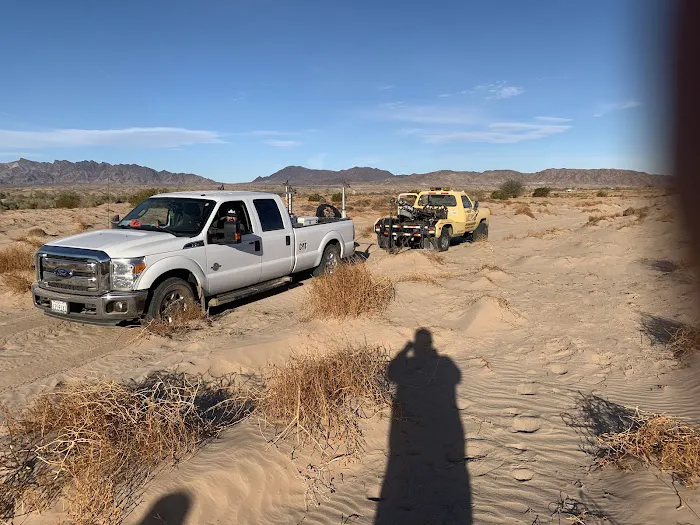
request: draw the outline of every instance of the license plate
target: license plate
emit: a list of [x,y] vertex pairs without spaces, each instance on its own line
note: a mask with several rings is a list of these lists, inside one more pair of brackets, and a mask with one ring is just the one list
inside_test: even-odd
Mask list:
[[67,314],[68,314],[68,303],[64,301],[51,300],[51,311],[56,313]]

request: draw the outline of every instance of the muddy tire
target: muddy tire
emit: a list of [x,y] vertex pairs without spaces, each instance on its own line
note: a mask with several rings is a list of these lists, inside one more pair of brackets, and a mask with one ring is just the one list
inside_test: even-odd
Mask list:
[[488,240],[488,224],[484,221],[482,221],[473,232],[471,237],[473,242],[479,242]]
[[436,239],[437,246],[437,250],[441,252],[447,251],[449,248],[451,240],[451,229],[448,227],[443,227],[441,233],[440,237]]
[[325,247],[321,260],[321,262],[313,271],[313,276],[316,277],[329,273],[333,273],[334,270],[340,262],[340,248],[335,244],[330,244]]
[[154,320],[158,322],[162,321],[170,323],[173,319],[174,309],[181,308],[181,309],[197,307],[192,289],[187,282],[179,278],[174,277],[166,279],[156,287],[150,300],[146,314],[147,320]]
[[388,249],[389,247],[389,237],[381,234],[377,234],[377,244],[380,249]]

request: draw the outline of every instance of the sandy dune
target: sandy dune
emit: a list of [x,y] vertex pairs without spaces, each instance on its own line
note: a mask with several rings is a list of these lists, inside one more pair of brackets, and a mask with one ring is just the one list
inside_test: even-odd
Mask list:
[[[388,255],[363,238],[370,268],[396,279],[397,297],[383,316],[342,322],[303,320],[301,309],[308,286],[302,285],[216,312],[210,329],[175,340],[139,336],[139,330],[83,326],[44,317],[32,309],[29,297],[3,293],[0,298],[0,400],[14,408],[63,380],[90,378],[137,378],[168,367],[193,372],[252,371],[270,362],[280,362],[293,350],[325,347],[328,342],[365,341],[384,344],[396,355],[423,326],[430,331],[433,347],[458,376],[452,407],[437,392],[434,418],[449,418],[440,432],[425,433],[426,443],[451,441],[460,457],[437,458],[450,463],[450,470],[418,465],[413,486],[394,474],[385,479],[388,465],[410,465],[413,452],[388,436],[396,434],[388,418],[376,417],[366,423],[367,448],[360,463],[335,462],[323,471],[318,458],[292,452],[288,445],[269,446],[253,422],[239,424],[179,467],[160,473],[127,523],[131,525],[162,522],[145,519],[155,508],[169,525],[390,523],[377,512],[382,494],[412,494],[403,511],[414,517],[424,512],[436,487],[454,487],[472,509],[455,511],[452,516],[471,516],[475,524],[548,523],[558,501],[569,496],[608,516],[607,524],[700,524],[700,492],[673,484],[670,476],[638,465],[632,472],[590,469],[593,459],[585,452],[587,413],[602,416],[616,404],[700,420],[700,380],[695,362],[683,369],[659,340],[657,329],[670,321],[691,323],[695,318],[692,289],[695,276],[684,262],[684,241],[670,212],[671,197],[639,197],[587,199],[527,199],[536,219],[516,213],[513,204],[493,204],[489,243],[457,243],[435,260],[418,251]],[[63,236],[75,228],[75,215],[59,223],[42,211],[4,212],[0,245],[35,226]],[[648,217],[614,216],[629,207],[650,207]],[[372,213],[356,218],[358,233],[372,223]],[[25,523],[52,523],[61,509]],[[447,388],[455,375],[446,371],[442,387]],[[589,223],[589,216],[613,216]],[[165,497],[167,510],[163,512],[158,500]],[[423,399],[415,410],[425,410]]]

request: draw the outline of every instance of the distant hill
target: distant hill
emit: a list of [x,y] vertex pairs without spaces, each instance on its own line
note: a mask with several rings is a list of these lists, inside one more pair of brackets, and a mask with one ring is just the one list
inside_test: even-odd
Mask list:
[[345,182],[369,182],[385,180],[394,176],[391,172],[369,167],[354,167],[349,169],[337,171],[311,169],[299,166],[289,166],[269,176],[256,178],[252,183],[273,184],[279,184],[289,180],[290,184],[301,185],[334,184]]
[[267,177],[259,177],[252,182],[258,184],[281,184],[288,180],[290,184],[298,186],[324,186],[340,184],[344,181],[350,183],[366,183],[379,186],[414,186],[418,187],[435,186],[475,187],[492,188],[511,178],[518,179],[528,186],[547,185],[555,187],[589,187],[612,186],[637,187],[644,186],[661,186],[670,183],[670,177],[632,170],[612,169],[549,169],[533,173],[524,173],[512,170],[494,170],[482,172],[444,170],[421,174],[395,175],[388,171],[365,167],[358,167],[339,171],[310,169],[298,166],[289,166]]
[[85,184],[106,184],[108,180],[113,184],[152,185],[205,185],[217,184],[213,180],[192,174],[176,173],[165,171],[157,171],[153,169],[133,164],[125,164],[113,165],[107,163],[91,161],[83,161],[74,163],[66,161],[38,162],[20,158],[17,162],[0,163],[0,185],[18,185]]

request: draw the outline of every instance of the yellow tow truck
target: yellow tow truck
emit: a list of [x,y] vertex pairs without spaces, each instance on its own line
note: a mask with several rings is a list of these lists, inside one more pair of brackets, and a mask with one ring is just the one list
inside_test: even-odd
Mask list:
[[474,201],[463,191],[456,191],[449,188],[438,187],[416,193],[401,193],[397,199],[397,214],[379,218],[374,225],[378,246],[383,249],[403,247],[418,248],[443,251],[449,250],[451,238],[461,236],[471,241],[488,239],[490,211],[487,207],[480,207],[478,201]]

